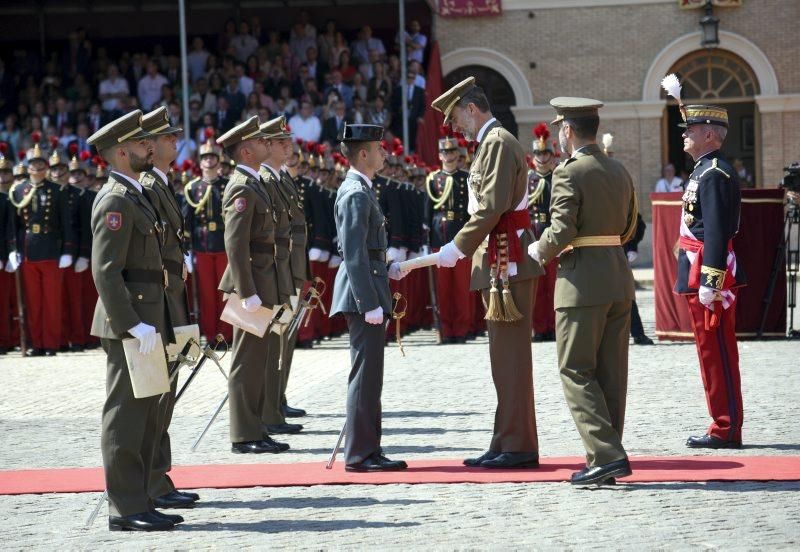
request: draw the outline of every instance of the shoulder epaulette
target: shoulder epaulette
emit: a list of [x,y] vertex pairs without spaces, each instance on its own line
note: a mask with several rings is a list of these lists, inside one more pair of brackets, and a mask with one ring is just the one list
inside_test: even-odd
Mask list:
[[700,178],[702,178],[707,173],[712,170],[716,170],[723,174],[726,178],[730,178],[730,175],[723,170],[718,166],[718,159],[714,158],[712,161],[711,166],[706,169],[701,173]]

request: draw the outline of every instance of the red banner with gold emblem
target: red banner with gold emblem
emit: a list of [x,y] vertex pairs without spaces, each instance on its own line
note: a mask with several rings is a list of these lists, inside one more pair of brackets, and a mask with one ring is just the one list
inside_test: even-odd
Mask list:
[[439,0],[439,15],[443,17],[473,17],[494,16],[502,14],[501,0]]
[[[679,6],[682,9],[689,9],[702,8],[706,4],[706,0],[678,0]],[[744,0],[711,0],[712,5],[716,7],[737,7],[742,6]]]

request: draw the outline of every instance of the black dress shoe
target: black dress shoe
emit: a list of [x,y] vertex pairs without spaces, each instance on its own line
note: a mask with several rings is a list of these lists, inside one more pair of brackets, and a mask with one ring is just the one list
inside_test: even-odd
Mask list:
[[541,333],[535,333],[532,339],[532,342],[542,342],[546,341],[546,337],[545,334]]
[[151,510],[150,513],[157,517],[171,521],[172,523],[176,525],[185,521],[183,517],[179,515],[173,515],[160,512],[157,510]]
[[265,440],[260,440],[258,441],[232,443],[232,452],[236,453],[245,454],[249,453],[253,454],[272,453],[278,453],[289,449],[281,448],[279,443],[273,441],[269,442]]
[[468,458],[463,461],[463,465],[470,467],[476,467],[480,465],[483,461],[492,459],[498,456],[501,453],[489,450],[480,456],[476,458]]
[[512,452],[503,452],[492,458],[484,460],[479,464],[479,467],[486,468],[539,468],[539,460],[538,453]]
[[153,499],[154,507],[167,509],[171,508],[178,509],[193,508],[195,504],[193,499],[182,495],[175,490],[159,497]]
[[741,441],[728,441],[709,435],[705,435],[701,436],[690,436],[685,444],[691,448],[731,449],[740,449],[742,445]]
[[145,512],[126,516],[109,516],[109,531],[157,531],[170,530],[176,527],[174,523],[166,519],[156,516],[150,512]]
[[630,476],[632,472],[629,460],[625,458],[623,459],[599,466],[587,467],[580,471],[572,474],[571,479],[571,484],[578,485],[604,484],[611,478]]
[[279,442],[271,438],[268,434],[264,434],[263,441],[267,443],[275,446],[278,448],[278,452],[282,452],[286,451],[290,449],[290,445],[287,443]]
[[634,344],[641,345],[654,345],[654,341],[645,335],[640,335],[642,336],[634,336]]
[[27,357],[33,357],[44,356],[44,350],[42,349],[27,349],[25,355]]
[[75,344],[70,346],[69,349],[70,352],[82,352],[86,349],[85,348],[84,346]]
[[265,430],[268,434],[295,434],[300,432],[304,427],[300,424],[293,424],[284,423],[280,424],[273,424],[264,426]]
[[303,417],[307,415],[306,411],[304,409],[296,408],[287,405],[283,405],[283,413],[285,417],[290,418],[296,418]]
[[402,461],[393,461],[380,454],[374,453],[360,463],[346,465],[344,470],[352,472],[396,471],[400,471],[407,468],[407,464]]
[[0,355],[6,355],[8,351],[9,350],[5,347],[0,347]]
[[188,498],[196,502],[200,499],[200,497],[197,493],[182,491],[176,490],[177,493]]

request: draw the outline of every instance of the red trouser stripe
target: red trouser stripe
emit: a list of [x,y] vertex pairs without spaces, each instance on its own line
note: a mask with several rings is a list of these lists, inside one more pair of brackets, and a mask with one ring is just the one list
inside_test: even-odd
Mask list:
[[222,334],[228,343],[232,343],[233,332],[230,325],[220,320],[221,315],[224,305],[222,298],[222,292],[217,289],[227,265],[227,256],[225,252],[205,253],[198,252],[194,254],[195,262],[192,285],[196,285],[199,315],[199,323],[201,334],[209,340],[213,339],[218,333]]
[[63,275],[56,260],[40,261],[33,262],[25,259],[20,267],[22,271],[28,326],[31,338],[31,346],[36,349],[45,349],[58,350],[60,346],[62,303],[62,289]]
[[709,413],[713,420],[707,434],[724,440],[741,441],[741,432],[743,420],[743,412],[739,366],[739,359],[735,333],[735,315],[736,303],[721,312],[719,327],[709,331],[705,330],[705,308],[699,301],[697,295],[686,295],[693,327]]

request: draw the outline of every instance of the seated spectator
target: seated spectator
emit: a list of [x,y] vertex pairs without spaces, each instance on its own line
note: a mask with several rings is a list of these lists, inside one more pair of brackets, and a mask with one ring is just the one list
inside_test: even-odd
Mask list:
[[151,61],[146,64],[146,74],[139,80],[137,89],[138,93],[139,104],[144,112],[150,111],[162,99],[162,87],[169,84],[168,79],[158,72],[157,65]]
[[233,40],[236,36],[236,23],[233,18],[229,18],[225,23],[223,32],[218,36],[217,45],[217,52],[223,52],[227,51]]
[[301,139],[307,142],[319,142],[322,130],[320,120],[313,113],[313,107],[309,101],[302,101],[299,113],[290,118],[289,122],[293,136],[297,139]]
[[308,69],[308,76],[315,79],[319,86],[323,81],[323,76],[329,71],[329,67],[327,63],[319,59],[318,49],[314,47],[310,47],[306,53],[306,65]]
[[189,75],[190,83],[193,83],[206,74],[207,63],[210,53],[205,49],[202,37],[195,37],[192,42],[191,49],[187,55],[187,66]]
[[94,133],[86,122],[78,122],[76,134],[77,135],[76,142],[78,148],[77,153],[79,155],[83,152],[91,153],[91,147],[88,143],[88,137]]
[[200,77],[195,83],[193,92],[190,95],[190,102],[194,101],[199,104],[199,111],[201,115],[207,113],[212,113],[216,110],[217,102],[217,98],[215,94],[209,90],[207,79],[204,77]]
[[325,91],[323,95],[327,98],[331,90],[335,90],[342,98],[348,108],[352,106],[352,102],[353,92],[351,87],[344,83],[342,74],[338,69],[334,69],[330,74],[332,79],[332,83]]
[[[250,32],[249,22],[241,21],[239,25],[239,33],[231,39],[230,44],[233,48],[235,58],[241,62],[245,62],[247,58],[254,54],[259,46],[258,41]],[[226,49],[222,51],[227,51],[227,47]]]
[[350,51],[344,51],[340,54],[339,63],[337,69],[341,73],[343,81],[349,84],[352,82],[353,78],[357,72],[357,67],[351,64]]
[[239,80],[235,75],[231,75],[228,79],[228,84],[223,95],[227,100],[229,108],[232,113],[233,119],[235,121],[239,119],[246,103],[246,98],[240,89],[239,84]]
[[120,76],[118,67],[114,64],[108,66],[108,73],[107,78],[101,81],[98,88],[99,98],[102,103],[102,107],[109,120],[115,119],[122,115],[122,100],[130,94],[128,83],[125,79]]
[[330,53],[330,57],[328,60],[329,65],[332,67],[338,66],[340,62],[340,57],[342,52],[347,51],[349,52],[349,48],[346,43],[346,42],[342,33],[337,31],[335,37],[333,48],[332,47]]
[[[86,115],[86,121],[90,131],[90,135],[100,129],[104,124],[112,119],[109,117],[104,117],[99,104],[94,103],[90,106],[89,111]],[[127,104],[123,103],[121,105],[121,110],[125,111]],[[126,96],[126,100],[131,97]]]
[[173,86],[180,86],[182,83],[182,77],[180,69],[179,58],[173,55],[166,58],[165,76]]
[[208,77],[209,89],[213,95],[218,96],[224,93],[225,89],[225,81],[222,76],[221,72],[214,72]]
[[198,99],[189,99],[189,123],[190,135],[195,136],[197,132],[197,130],[203,126],[203,119],[204,115],[201,111],[201,105]]
[[345,123],[350,123],[354,122],[346,117],[346,108],[344,102],[338,101],[333,107],[333,113],[325,120],[322,131],[321,140],[331,144],[335,144],[339,142],[339,137],[343,129]]
[[284,112],[293,115],[297,112],[298,106],[298,102],[294,98],[291,93],[290,87],[286,85],[281,85],[279,92],[279,98],[284,101]]
[[424,56],[424,51],[427,44],[427,37],[421,33],[421,27],[419,21],[415,20],[412,20],[409,25],[409,32],[405,33],[405,43],[407,51],[407,57],[408,61],[416,61],[422,64]]
[[385,46],[381,40],[373,36],[371,27],[366,25],[359,31],[358,38],[351,46],[351,51],[356,63],[363,63],[369,61],[369,50],[377,52],[379,58],[386,54]]
[[366,102],[368,92],[367,87],[364,83],[364,79],[361,73],[356,73],[353,78],[352,85],[354,100],[359,98],[362,102]]
[[60,138],[58,139],[59,147],[66,151],[68,148],[69,144],[77,140],[77,136],[71,123],[66,123],[63,127]]
[[219,130],[222,133],[226,132],[234,126],[238,118],[230,108],[230,107],[227,95],[222,95],[217,98],[217,105],[216,118],[213,126]]
[[318,88],[317,81],[312,78],[306,79],[305,91],[304,95],[314,106],[318,105],[322,103],[322,95]]
[[417,61],[411,61],[408,66],[409,70],[414,71],[416,75],[415,81],[415,85],[425,90],[426,86],[426,80],[423,67],[421,63]]
[[684,188],[684,184],[682,180],[676,176],[675,166],[671,163],[667,163],[662,170],[662,178],[658,180],[655,187],[655,191],[663,193],[666,192],[682,192]]
[[388,109],[386,109],[384,100],[382,95],[378,95],[375,99],[371,107],[367,111],[367,118],[366,123],[384,126],[384,128],[389,127],[391,123],[391,117]]
[[246,120],[253,116],[257,116],[259,112],[262,107],[259,96],[256,92],[251,92],[247,98],[247,103],[244,111],[241,117],[244,120]]
[[747,169],[742,160],[738,158],[734,158],[732,162],[732,166],[736,173],[737,174],[740,188],[754,188],[754,183],[752,175]]
[[244,95],[247,96],[253,91],[254,83],[253,79],[248,76],[245,71],[246,67],[244,63],[237,62],[235,65],[235,74],[238,79],[239,84],[239,88]]
[[336,42],[336,23],[333,19],[328,19],[325,24],[324,32],[317,36],[317,47],[320,58],[329,64],[331,59],[332,51]]
[[297,59],[299,63],[305,63],[307,60],[307,50],[312,47],[316,47],[316,40],[315,36],[307,33],[307,29],[302,23],[298,22],[292,27],[292,35],[289,44],[290,51],[292,56]]
[[375,73],[374,66],[381,63],[377,51],[373,50],[368,50],[368,60],[365,62],[361,62],[358,67],[359,72],[367,83],[374,77]]
[[390,80],[386,73],[386,65],[382,63],[378,63],[374,65],[374,76],[369,81],[367,89],[367,102],[373,102],[378,96],[382,96],[385,102],[390,97],[392,89],[392,85]]
[[257,55],[251,55],[248,59],[246,63],[246,68],[245,75],[251,79],[254,83],[263,80],[267,74],[262,72]]
[[353,103],[353,107],[348,117],[350,122],[354,124],[362,124],[366,122],[367,115],[365,102],[359,97],[355,95]]

